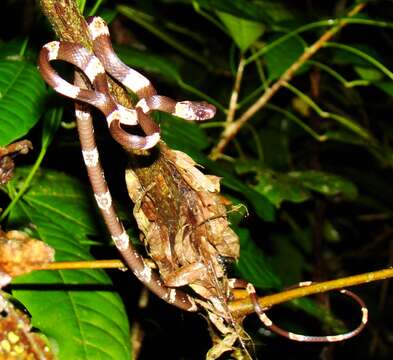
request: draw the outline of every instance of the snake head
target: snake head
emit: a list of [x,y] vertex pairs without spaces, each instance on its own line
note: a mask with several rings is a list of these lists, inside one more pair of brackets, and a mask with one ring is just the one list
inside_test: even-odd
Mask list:
[[181,101],[176,103],[176,107],[174,115],[182,118],[186,120],[195,121],[201,121],[208,120],[214,117],[216,112],[216,107],[206,102],[186,101]]

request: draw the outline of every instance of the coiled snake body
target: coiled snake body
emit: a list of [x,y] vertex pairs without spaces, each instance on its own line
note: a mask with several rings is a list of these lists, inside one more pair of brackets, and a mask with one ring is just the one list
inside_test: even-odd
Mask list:
[[[116,141],[127,149],[149,149],[156,145],[160,138],[160,128],[147,115],[153,110],[159,110],[167,112],[187,120],[197,121],[211,119],[215,114],[215,107],[205,102],[182,101],[178,102],[166,96],[157,95],[155,89],[148,79],[136,71],[123,64],[114,52],[110,42],[108,27],[100,17],[93,17],[90,21],[89,28],[93,43],[93,52],[76,43],[54,41],[47,44],[41,50],[38,62],[40,71],[45,81],[58,92],[68,97],[91,105],[97,108],[105,115],[111,134]],[[61,60],[72,64],[82,70],[92,84],[93,89],[84,89],[71,84],[60,77],[50,64],[51,60]],[[108,73],[138,96],[139,100],[134,109],[129,109],[122,106],[113,99],[109,92],[106,73]],[[132,135],[122,129],[120,125],[137,125],[138,122],[147,136]]]

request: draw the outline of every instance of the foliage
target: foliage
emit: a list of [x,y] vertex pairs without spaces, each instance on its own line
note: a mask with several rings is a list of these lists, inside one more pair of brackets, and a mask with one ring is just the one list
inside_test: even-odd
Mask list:
[[[392,262],[390,239],[393,232],[392,149],[393,129],[390,117],[393,100],[392,49],[393,5],[389,1],[372,2],[340,28],[340,22],[356,4],[348,1],[295,3],[287,1],[252,0],[190,0],[127,2],[80,1],[79,5],[85,16],[97,14],[112,22],[112,36],[116,43],[116,50],[123,61],[147,75],[161,93],[179,99],[202,99],[217,105],[218,113],[214,121],[202,124],[190,124],[166,114],[154,114],[161,125],[164,141],[173,148],[186,152],[209,173],[222,177],[222,193],[236,205],[230,215],[233,227],[241,239],[242,256],[233,273],[252,282],[262,290],[276,290],[306,279],[328,279],[382,268]],[[26,0],[21,12],[20,2],[4,1],[2,12],[18,20],[1,32],[0,57],[0,145],[5,146],[22,137],[33,141],[35,152],[15,161],[19,167],[13,180],[2,188],[2,228],[26,230],[48,243],[56,250],[56,260],[85,260],[117,257],[96,212],[81,159],[76,131],[73,126],[72,103],[46,89],[34,64],[39,48],[54,37],[41,14]],[[58,359],[130,359],[130,328],[141,327],[145,333],[140,358],[151,358],[150,348],[159,348],[170,358],[202,358],[208,347],[205,319],[180,313],[152,296],[146,311],[138,307],[139,287],[137,281],[117,271],[106,273],[102,270],[63,270],[32,273],[14,280],[11,293],[31,312],[33,325],[45,334],[58,350]],[[372,322],[365,334],[332,350],[335,357],[390,358],[392,333],[386,324],[391,320],[391,298],[387,286],[371,285],[355,290],[366,298],[371,310]],[[96,122],[96,132],[109,182],[130,232],[136,233],[123,181],[125,159],[99,118]],[[324,326],[329,333],[340,324],[315,301],[303,300],[274,310],[274,318],[289,329],[311,334]],[[283,82],[275,96],[248,119],[223,150],[209,157],[209,153],[216,147],[226,125],[235,123],[258,99],[269,91],[318,38],[332,27],[338,27],[335,36],[319,46],[318,50],[292,74],[289,82]],[[245,325],[255,344],[256,358],[291,354],[291,358],[318,357],[324,346],[303,347],[265,334],[256,320],[251,318]],[[340,310],[346,323],[355,324],[359,315],[334,296],[332,304]]]

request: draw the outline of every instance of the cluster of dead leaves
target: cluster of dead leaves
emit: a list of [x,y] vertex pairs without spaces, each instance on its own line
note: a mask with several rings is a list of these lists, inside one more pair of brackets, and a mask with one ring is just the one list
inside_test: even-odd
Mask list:
[[165,144],[160,143],[159,155],[153,162],[145,164],[132,162],[126,173],[127,188],[131,199],[135,203],[134,216],[141,231],[141,238],[149,255],[156,265],[165,284],[170,287],[189,286],[198,296],[197,302],[207,311],[210,320],[218,331],[220,340],[214,339],[215,344],[208,355],[208,359],[217,359],[222,353],[235,349],[234,343],[244,335],[239,319],[234,320],[227,307],[231,291],[228,284],[225,265],[229,261],[236,261],[239,256],[240,247],[238,237],[230,227],[227,219],[226,208],[219,193],[220,189],[219,177],[204,174],[198,168],[196,163],[185,153],[168,148]]
[[3,287],[9,283],[13,277],[30,272],[30,271],[39,269],[50,262],[54,261],[54,250],[42,241],[30,237],[26,234],[22,232],[14,230],[6,232],[0,231],[0,287]]

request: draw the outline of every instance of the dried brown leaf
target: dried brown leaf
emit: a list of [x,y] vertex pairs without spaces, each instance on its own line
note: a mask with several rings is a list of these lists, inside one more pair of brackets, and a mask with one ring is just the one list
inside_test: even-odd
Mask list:
[[226,304],[230,295],[229,283],[226,274],[225,263],[229,260],[236,261],[239,256],[240,247],[238,237],[230,227],[227,219],[225,203],[220,194],[219,177],[206,175],[196,167],[196,163],[186,154],[170,149],[162,142],[157,157],[137,159],[131,158],[132,163],[126,172],[126,182],[130,197],[135,204],[133,213],[141,233],[141,237],[146,247],[147,252],[156,265],[165,284],[171,287],[190,286],[199,296],[197,303],[207,311],[209,320],[220,335],[208,355],[209,359],[215,359],[225,352],[234,350],[236,341],[243,345],[244,332],[241,326],[241,319],[233,319]]
[[0,237],[0,272],[9,276],[13,277],[38,269],[42,266],[54,260],[54,250],[42,241],[31,238],[23,232],[13,230],[5,233],[3,231]]
[[223,354],[226,352],[234,350],[234,344],[237,340],[237,334],[233,333],[226,335],[219,343],[215,345],[210,349],[209,350],[206,356],[206,360],[213,360],[217,359]]

